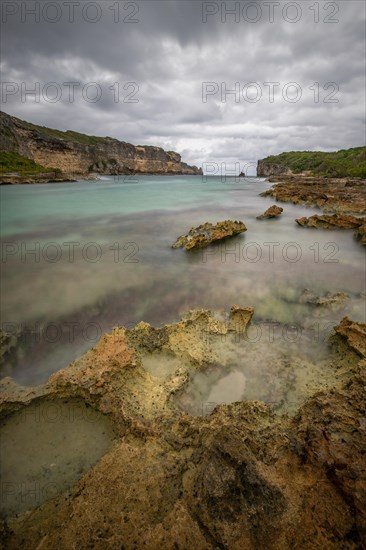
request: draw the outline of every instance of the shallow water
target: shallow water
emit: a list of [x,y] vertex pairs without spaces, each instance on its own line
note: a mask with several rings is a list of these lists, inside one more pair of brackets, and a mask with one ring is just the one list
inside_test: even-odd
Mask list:
[[0,516],[4,517],[20,513],[38,506],[47,500],[71,488],[80,477],[93,466],[110,447],[114,438],[113,426],[108,418],[77,400],[51,401],[46,400],[34,403],[4,419],[0,425],[2,449],[0,456],[1,498]]
[[[295,218],[312,215],[316,210],[283,203],[284,213],[276,220],[258,221],[254,218],[276,201],[257,196],[271,185],[255,177],[238,181],[228,178],[224,183],[221,178],[179,177],[140,176],[134,182],[104,177],[102,181],[1,187],[2,271],[2,329],[17,338],[16,344],[5,357],[2,372],[24,385],[38,384],[95,344],[103,333],[116,325],[132,326],[142,320],[155,324],[177,321],[184,311],[194,308],[227,309],[234,304],[255,307],[255,322],[274,320],[303,327],[308,318],[317,325],[314,329],[323,335],[346,314],[356,320],[365,321],[365,251],[353,238],[352,231],[302,229],[294,222]],[[170,248],[177,236],[206,221],[216,222],[225,219],[244,220],[247,232],[220,245],[190,253]],[[298,297],[305,287],[320,293],[348,292],[350,298],[343,308],[323,312],[299,303]],[[263,338],[263,345],[268,345],[268,339]]]
[[340,357],[336,350],[328,342],[329,330],[321,334],[315,332],[310,323],[301,329],[285,324],[264,322],[260,324],[253,323],[251,327],[246,333],[221,335],[207,335],[211,353],[216,359],[202,367],[189,377],[189,381],[181,393],[176,396],[175,400],[179,408],[193,415],[206,415],[211,413],[217,405],[249,400],[259,400],[267,403],[272,411],[278,414],[294,414],[309,397],[321,390],[333,387],[348,376],[350,361],[359,361],[357,356]]

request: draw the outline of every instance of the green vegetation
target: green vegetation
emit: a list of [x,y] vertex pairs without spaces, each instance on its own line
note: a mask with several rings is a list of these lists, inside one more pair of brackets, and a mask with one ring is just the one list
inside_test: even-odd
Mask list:
[[0,152],[0,174],[15,172],[19,173],[21,175],[31,175],[41,173],[49,173],[58,170],[51,168],[46,168],[36,163],[32,160],[13,152],[12,153]]
[[44,135],[51,137],[68,141],[76,142],[86,144],[93,145],[107,141],[111,141],[113,139],[109,137],[101,137],[91,136],[84,134],[68,130],[64,132],[59,130],[33,124],[26,121],[21,120],[20,122],[25,126],[31,130],[34,130]]
[[335,177],[366,177],[366,147],[359,147],[346,150],[342,150],[335,152],[313,152],[309,151],[295,152],[288,152],[267,157],[264,161],[270,163],[274,163],[290,169],[295,173],[308,172],[312,175]]

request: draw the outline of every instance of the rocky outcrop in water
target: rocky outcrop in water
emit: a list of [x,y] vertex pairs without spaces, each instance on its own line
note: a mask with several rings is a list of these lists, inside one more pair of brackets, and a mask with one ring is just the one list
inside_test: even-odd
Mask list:
[[[68,175],[62,175],[60,172],[56,171],[52,172],[39,173],[23,175],[16,173],[12,173],[0,174],[0,184],[23,184],[46,183],[73,182],[78,181],[72,177]],[[94,179],[96,178],[89,175],[83,177],[86,179]]]
[[[7,549],[43,550],[68,549],[76,545],[82,550],[93,547],[99,550],[121,548],[194,548],[198,549],[235,548],[282,550],[286,548],[360,549],[366,545],[366,517],[364,504],[366,500],[366,407],[365,398],[366,372],[365,325],[344,318],[330,339],[333,355],[323,367],[330,372],[329,387],[318,383],[292,417],[278,415],[264,402],[243,400],[229,405],[219,405],[208,416],[192,416],[177,408],[177,397],[188,384],[193,373],[199,371],[203,377],[219,360],[224,336],[229,347],[235,346],[235,334],[247,331],[254,310],[235,306],[229,315],[202,310],[189,312],[179,323],[156,328],[142,322],[131,330],[116,328],[87,353],[65,369],[54,374],[45,385],[34,388],[20,388],[9,379],[3,380],[0,406],[2,427],[16,415],[26,414],[29,406],[47,402],[55,405],[71,403],[75,400],[109,417],[116,433],[114,443],[96,465],[56,496],[15,516],[10,514],[2,522],[0,530],[3,547]],[[46,464],[39,464],[39,478],[33,479],[33,487],[43,488]],[[295,358],[286,358],[286,369],[297,368]],[[249,340],[236,343],[250,351]],[[67,420],[62,423],[65,431],[73,427]],[[11,487],[22,495],[22,487]],[[154,369],[147,367],[153,361]]]
[[366,219],[348,215],[344,215],[336,214],[334,215],[314,215],[310,217],[304,217],[294,220],[301,226],[306,227],[327,229],[331,228],[332,229],[336,228],[343,229],[354,229],[364,225]]
[[270,178],[270,181],[280,181],[275,185],[260,195],[265,197],[270,196],[278,201],[289,202],[302,205],[321,208],[325,213],[340,213],[347,214],[349,213],[366,214],[366,180],[351,178],[330,178],[294,176],[286,177],[281,176],[280,179],[276,178]]
[[354,234],[355,238],[361,242],[361,244],[366,245],[366,223],[365,223],[358,227]]
[[262,215],[257,216],[256,220],[261,220],[273,218],[277,217],[281,215],[283,211],[283,208],[277,206],[277,205],[273,205],[267,209]]
[[220,241],[229,237],[237,235],[246,231],[247,229],[244,223],[240,221],[225,220],[214,225],[211,223],[207,222],[195,228],[191,228],[188,234],[180,236],[172,246],[172,248],[178,248],[183,247],[187,250],[195,249],[205,247],[215,242]]
[[194,175],[203,174],[201,170],[194,166],[190,166],[181,161],[181,157],[178,153],[171,151],[166,151],[159,147],[149,146],[137,146],[108,137],[104,138],[90,136],[73,132],[63,132],[30,124],[4,113],[0,113],[0,124],[1,149],[6,152],[15,152],[34,161],[43,167],[61,171],[63,176],[67,175],[72,180],[93,174],[167,174],[171,175],[182,174]]
[[336,294],[327,293],[323,296],[319,296],[314,292],[308,289],[304,289],[300,296],[299,302],[304,304],[308,304],[316,306],[329,307],[327,306],[336,307],[344,307],[346,301],[349,300],[349,294],[342,292],[334,293]]
[[334,214],[336,215],[314,215],[308,218],[304,217],[295,220],[300,226],[305,227],[313,228],[332,229],[336,228],[341,229],[357,229],[354,235],[362,244],[366,245],[366,227],[365,218],[359,218],[354,216],[348,215]]

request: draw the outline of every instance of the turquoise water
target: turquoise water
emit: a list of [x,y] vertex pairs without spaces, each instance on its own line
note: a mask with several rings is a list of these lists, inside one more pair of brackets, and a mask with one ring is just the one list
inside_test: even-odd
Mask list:
[[[327,327],[345,314],[365,322],[365,251],[353,238],[351,231],[301,229],[294,221],[297,217],[314,214],[316,210],[283,203],[284,214],[277,220],[257,221],[256,217],[275,201],[258,195],[271,185],[262,179],[250,178],[238,181],[190,176],[180,177],[138,176],[135,181],[106,177],[99,181],[1,187],[2,274],[1,303],[2,329],[16,337],[2,367],[2,375],[11,375],[20,383],[27,385],[39,383],[95,344],[101,334],[116,325],[132,326],[142,320],[156,324],[176,321],[185,310],[200,307],[228,310],[232,304],[255,306],[255,322],[272,320],[303,325],[308,316]],[[177,236],[206,221],[215,222],[229,218],[245,221],[247,232],[219,246],[189,253],[170,248]],[[347,292],[350,297],[344,308],[323,313],[299,303],[298,298],[304,288],[309,288],[320,294],[327,292]]]

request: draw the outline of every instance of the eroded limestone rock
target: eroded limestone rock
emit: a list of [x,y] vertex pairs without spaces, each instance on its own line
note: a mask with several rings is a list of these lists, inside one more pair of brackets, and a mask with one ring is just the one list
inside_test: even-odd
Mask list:
[[[250,352],[248,340],[236,341],[231,329],[239,324],[246,329],[253,314],[252,308],[234,306],[229,314],[198,310],[190,311],[180,322],[157,329],[144,322],[129,330],[118,328],[104,336],[96,346],[68,367],[52,375],[46,384],[35,388],[20,388],[8,378],[1,383],[0,413],[2,422],[15,411],[27,411],[26,406],[45,401],[76,398],[109,417],[115,426],[116,440],[103,457],[71,487],[38,507],[5,519],[0,526],[0,534],[5,549],[46,550],[93,547],[99,550],[121,548],[195,548],[199,550],[222,548],[274,549],[301,548],[358,549],[366,545],[366,521],[364,504],[366,500],[366,399],[366,325],[343,318],[332,338],[334,354],[325,366],[329,371],[329,386],[316,386],[294,416],[276,416],[271,406],[259,401],[249,400],[218,406],[207,416],[191,416],[177,407],[176,395],[187,386],[192,372],[203,373],[219,359],[218,350],[236,345]],[[167,373],[158,376],[144,368],[144,357],[152,358],[158,364],[169,357]],[[285,359],[283,367],[286,371],[299,368],[294,357]],[[212,340],[222,343],[215,347]]]
[[333,215],[314,215],[310,217],[303,217],[295,220],[300,226],[307,227],[327,229],[329,228],[350,229],[354,229],[364,225],[366,219],[357,217],[350,215],[346,215],[337,214]]
[[258,215],[256,219],[261,220],[273,218],[277,217],[282,214],[283,210],[283,208],[276,205],[273,205],[267,209],[262,215]]
[[323,296],[320,296],[308,289],[304,289],[300,297],[300,303],[304,303],[313,305],[318,306],[324,306],[339,307],[337,306],[343,307],[345,303],[349,298],[349,294],[342,292],[334,293],[336,294],[327,293]]
[[268,179],[272,182],[280,182],[259,195],[264,196],[269,196],[273,197],[278,201],[289,202],[309,206],[321,208],[324,212],[346,214],[351,214],[355,213],[362,214],[366,214],[366,180],[354,178],[339,178],[309,177],[298,175],[284,175],[282,174],[278,177],[274,176]]
[[340,335],[347,340],[348,345],[358,353],[362,357],[366,357],[366,324],[356,323],[352,321],[347,317],[344,317],[339,325],[335,329],[336,333]]
[[361,244],[366,245],[366,223],[365,223],[360,226],[357,229],[354,234],[355,238],[361,242]]
[[208,222],[205,223],[195,228],[191,228],[187,235],[180,236],[172,246],[172,248],[178,248],[183,247],[187,250],[201,248],[226,238],[237,235],[246,231],[247,229],[244,223],[240,221],[225,220],[214,225]]

